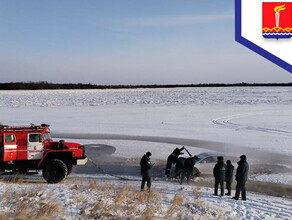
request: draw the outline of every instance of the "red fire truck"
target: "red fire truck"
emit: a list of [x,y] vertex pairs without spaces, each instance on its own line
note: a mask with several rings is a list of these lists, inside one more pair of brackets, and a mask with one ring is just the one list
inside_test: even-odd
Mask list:
[[46,124],[36,125],[32,124],[29,126],[8,126],[0,124],[0,171],[3,172],[10,170],[20,173],[25,173],[31,170],[37,171],[42,170],[44,179],[49,183],[58,183],[71,173],[73,165],[85,165],[87,161],[87,158],[85,154],[85,146],[78,143],[65,142],[62,140],[56,142],[51,139],[50,132],[50,126]]

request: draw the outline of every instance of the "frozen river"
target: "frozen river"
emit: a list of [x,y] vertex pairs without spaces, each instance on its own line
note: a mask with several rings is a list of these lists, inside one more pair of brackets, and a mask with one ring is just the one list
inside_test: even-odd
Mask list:
[[0,91],[0,119],[4,124],[13,125],[36,123],[49,123],[53,132],[76,133],[113,134],[183,138],[219,142],[292,156],[292,88],[288,87],[232,87],[230,88],[190,88],[156,89],[96,90],[75,90],[11,91]]
[[[118,152],[123,149],[122,157],[128,157],[139,158],[144,151],[151,149],[157,159],[164,161],[174,146],[187,145],[194,154],[206,151],[215,151],[227,153],[231,153],[237,157],[245,153],[249,159],[254,158],[261,160],[259,164],[280,164],[291,169],[292,147],[292,87],[232,87],[230,88],[190,88],[156,89],[94,90],[58,90],[28,91],[0,91],[0,120],[3,124],[14,125],[21,125],[46,123],[51,125],[51,131],[55,137],[68,139],[72,138],[86,144],[109,144],[115,146]],[[291,185],[292,179],[292,174],[278,169],[280,174],[257,176],[257,180],[271,182],[285,183]]]
[[[200,186],[202,191],[202,199],[209,207],[221,209],[220,213],[228,218],[243,219],[291,219],[291,200],[267,196],[272,195],[291,198],[292,173],[291,175],[292,141],[292,88],[286,87],[234,87],[232,88],[191,88],[157,89],[113,90],[77,90],[39,91],[0,91],[0,121],[9,125],[21,125],[46,123],[50,124],[53,136],[57,138],[84,143],[86,147],[88,157],[94,161],[110,174],[126,176],[130,175],[136,180],[140,180],[139,171],[139,160],[146,151],[152,151],[152,161],[156,163],[153,175],[161,179],[153,181],[153,189],[160,192],[167,190],[164,194],[168,196],[177,193],[185,193],[187,200],[195,199],[192,192],[194,186]],[[247,154],[250,167],[248,186],[248,202],[236,202],[226,197],[219,198],[212,195],[213,191],[213,181],[212,170],[214,163],[199,164],[195,165],[204,173],[193,185],[181,187],[178,183],[161,181],[164,171],[166,158],[173,149],[185,145],[192,155],[208,151],[216,151],[223,155],[233,154],[236,159],[242,154]],[[101,196],[100,192],[96,197],[85,188],[88,180],[98,180],[98,184],[110,185],[115,184],[119,186],[132,184],[134,188],[139,187],[139,181],[122,181],[101,173],[90,163],[83,167],[76,167],[71,177],[67,178],[68,184],[55,184],[52,191],[50,185],[42,189],[41,197],[36,196],[35,205],[39,200],[46,201],[50,191],[54,193],[54,198],[62,204],[67,220],[72,214],[72,194],[82,195],[88,205],[93,206]],[[41,175],[24,177],[31,183],[25,184],[0,184],[3,199],[10,187],[12,192],[26,192],[31,189],[39,189],[37,181],[42,180]],[[12,211],[7,208],[9,203],[2,200],[0,204],[0,211]],[[71,185],[78,180],[86,181],[77,187]],[[77,205],[73,212],[80,213]],[[256,163],[255,158],[261,160]]]

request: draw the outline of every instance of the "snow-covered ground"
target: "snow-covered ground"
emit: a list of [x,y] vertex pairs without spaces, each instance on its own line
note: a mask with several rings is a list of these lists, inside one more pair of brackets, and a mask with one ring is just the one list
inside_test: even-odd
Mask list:
[[[115,156],[124,157],[140,157],[147,151],[153,152],[153,160],[166,158],[173,148],[189,142],[192,155],[212,150],[224,153],[232,152],[237,157],[243,154],[247,154],[249,159],[259,156],[262,152],[266,164],[275,165],[275,157],[279,164],[291,168],[292,148],[292,89],[288,87],[235,87],[231,88],[186,88],[164,89],[110,90],[89,90],[31,91],[0,91],[0,121],[9,125],[19,125],[47,123],[51,125],[51,130],[55,136],[61,137],[62,133],[66,133],[72,139],[75,133],[80,140],[70,140],[93,144],[97,143],[111,145],[116,148]],[[235,202],[225,197],[221,198],[212,196],[212,188],[202,188],[202,200],[212,208],[221,209],[223,218],[262,219],[291,219],[291,210],[292,204],[290,200],[248,193],[248,202]],[[251,177],[255,180],[292,185],[292,173],[268,173]],[[181,191],[187,194],[191,194],[192,186],[185,186],[182,191],[178,184],[159,182],[155,182],[155,190],[168,189],[166,193],[170,200],[173,195]],[[55,197],[63,203],[68,204],[66,193],[70,194],[74,187],[70,183],[63,185],[48,186],[48,190],[54,189]],[[135,136],[134,141],[130,138],[123,141],[119,140],[102,140],[83,138],[81,134],[85,136],[98,134],[113,135]],[[11,187],[21,191],[27,188],[33,188],[36,184],[27,184],[18,185],[12,184]],[[88,202],[93,205],[97,195],[85,192],[84,197],[93,198]],[[64,208],[68,220],[69,207],[67,204]],[[194,202],[192,196],[186,196],[186,201]],[[8,205],[2,201],[0,206],[1,210]],[[8,186],[1,184],[2,194]],[[165,214],[170,206],[168,203],[163,209]],[[98,181],[113,182],[101,177]],[[79,212],[78,208],[73,208],[73,214]],[[151,139],[160,138],[159,144]],[[208,210],[206,219],[212,215]],[[127,184],[113,181],[117,185]],[[139,187],[133,183],[135,190]],[[141,137],[153,141],[148,142]],[[213,218],[219,218],[216,213]],[[167,144],[162,144],[164,139]],[[145,142],[136,141],[141,139]],[[65,191],[61,192],[65,186]],[[45,194],[38,198],[43,198]],[[90,184],[86,182],[81,184]]]
[[97,179],[89,181],[71,180],[61,184],[52,185],[16,183],[0,183],[0,218],[3,219],[9,215],[16,219],[33,219],[37,218],[42,219],[69,219],[161,219],[254,219],[258,220],[265,219],[285,219],[290,220],[292,216],[291,201],[280,198],[265,196],[249,193],[247,201],[236,201],[227,196],[221,197],[212,195],[214,189],[185,185],[182,186],[177,184],[161,182],[155,182],[151,194],[139,192],[139,182],[133,181],[123,181],[112,179],[103,180]]

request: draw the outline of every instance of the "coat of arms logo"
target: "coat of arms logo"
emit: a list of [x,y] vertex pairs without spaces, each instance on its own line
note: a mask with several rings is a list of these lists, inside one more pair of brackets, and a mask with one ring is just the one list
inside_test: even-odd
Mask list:
[[275,64],[292,73],[292,4],[292,0],[235,0],[235,40],[246,47],[262,56]]
[[263,26],[262,33],[264,38],[277,38],[275,39],[284,38],[291,38],[292,36],[292,2],[263,2]]

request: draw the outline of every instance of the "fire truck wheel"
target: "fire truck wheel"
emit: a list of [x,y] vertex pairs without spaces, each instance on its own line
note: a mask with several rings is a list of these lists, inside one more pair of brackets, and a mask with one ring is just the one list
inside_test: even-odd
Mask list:
[[72,164],[67,164],[67,176],[72,172],[73,166]]
[[43,170],[43,176],[45,180],[49,183],[58,183],[64,179],[67,175],[67,167],[65,163],[61,160],[57,159],[52,159],[48,164]]

